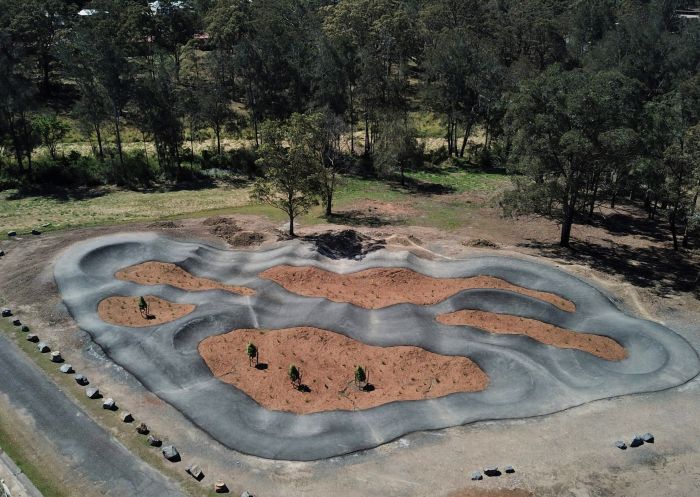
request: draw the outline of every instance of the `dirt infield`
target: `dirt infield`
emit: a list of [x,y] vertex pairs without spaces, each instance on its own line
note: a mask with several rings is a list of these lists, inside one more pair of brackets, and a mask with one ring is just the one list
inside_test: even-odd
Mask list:
[[[407,346],[389,347],[377,347],[366,345],[336,333],[315,328],[303,327],[268,331],[245,329],[207,338],[199,344],[199,352],[215,376],[240,389],[263,406],[269,409],[304,414],[341,409],[347,410],[372,408],[393,401],[435,398],[458,392],[472,392],[486,389],[489,380],[485,373],[472,361],[464,357],[438,355],[418,347]],[[288,378],[288,367],[293,363],[302,371],[302,383],[310,390],[305,392],[293,388]],[[363,392],[354,383],[354,370],[359,364],[368,370],[370,388]],[[253,343],[259,348],[261,368],[251,367],[246,352],[247,343]]]
[[150,261],[122,269],[117,272],[115,276],[119,279],[145,285],[169,285],[184,290],[190,291],[223,290],[242,295],[254,295],[255,291],[249,288],[224,284],[210,279],[197,277],[191,274],[182,268],[174,264]]
[[437,320],[443,324],[471,326],[496,334],[521,334],[545,344],[560,348],[578,349],[609,361],[619,361],[627,358],[627,352],[620,344],[610,338],[600,335],[571,331],[533,319],[526,318],[510,315],[474,310],[462,310],[438,316]]
[[274,281],[289,291],[305,296],[326,298],[336,302],[346,302],[368,309],[382,308],[401,303],[410,303],[420,305],[430,305],[438,303],[463,290],[470,289],[497,289],[515,292],[550,303],[567,312],[575,312],[575,306],[572,302],[552,293],[533,290],[514,285],[502,279],[488,276],[443,279],[430,277],[408,269],[401,268],[371,269],[344,275],[313,267],[276,266],[261,273],[261,277]]
[[120,326],[135,327],[147,327],[170,322],[185,316],[192,312],[196,306],[189,304],[180,304],[167,301],[154,296],[148,296],[144,297],[148,305],[148,313],[145,318],[139,307],[140,297],[132,297],[114,296],[102,300],[98,306],[99,317],[106,322]]

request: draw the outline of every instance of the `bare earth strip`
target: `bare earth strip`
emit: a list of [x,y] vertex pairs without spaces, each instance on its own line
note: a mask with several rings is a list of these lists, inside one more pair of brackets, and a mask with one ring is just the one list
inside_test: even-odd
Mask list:
[[217,281],[205,278],[196,277],[182,268],[174,264],[154,261],[147,262],[125,268],[117,272],[115,276],[119,279],[145,285],[169,285],[183,290],[192,291],[223,290],[242,295],[254,295],[255,291],[250,288],[224,284]]
[[98,313],[101,319],[107,323],[130,327],[148,327],[173,321],[185,316],[193,311],[196,306],[189,304],[180,304],[167,301],[154,296],[144,297],[149,306],[148,317],[144,317],[139,308],[140,297],[132,297],[114,296],[102,300],[98,306]]
[[561,348],[577,349],[610,361],[619,361],[627,358],[627,352],[621,345],[614,340],[604,336],[568,330],[533,319],[526,318],[510,315],[474,310],[461,310],[455,312],[438,316],[437,320],[443,324],[452,325],[472,326],[492,333],[525,335],[542,343]]
[[575,312],[575,305],[570,301],[552,293],[523,288],[496,277],[482,276],[463,278],[433,278],[405,268],[371,269],[344,275],[313,267],[297,267],[284,265],[271,268],[261,273],[260,277],[272,280],[291,292],[310,297],[322,297],[337,302],[345,302],[369,309],[381,308],[401,303],[410,303],[420,305],[432,305],[442,301],[463,290],[470,289],[497,289],[515,292],[550,303],[567,312]]
[[[488,386],[488,377],[474,362],[465,357],[439,355],[414,346],[382,347],[370,346],[330,331],[307,327],[266,331],[244,329],[206,338],[199,344],[199,352],[216,377],[237,387],[267,409],[304,414],[335,410],[367,409],[398,400],[417,400],[441,397],[452,393],[481,391]],[[363,392],[354,385],[354,370],[359,364],[368,370],[370,383],[375,389]],[[311,391],[305,392],[294,389],[287,376],[290,364],[295,364],[302,372],[302,381]],[[254,343],[260,351],[259,359],[264,368],[256,368],[249,365],[246,349],[247,343]]]

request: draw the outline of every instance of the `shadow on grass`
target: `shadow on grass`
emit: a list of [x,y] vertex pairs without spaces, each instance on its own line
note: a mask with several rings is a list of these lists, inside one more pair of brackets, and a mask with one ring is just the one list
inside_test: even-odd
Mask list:
[[351,226],[378,227],[401,224],[401,222],[391,218],[373,215],[369,215],[359,210],[349,210],[336,213],[323,217],[330,223]]

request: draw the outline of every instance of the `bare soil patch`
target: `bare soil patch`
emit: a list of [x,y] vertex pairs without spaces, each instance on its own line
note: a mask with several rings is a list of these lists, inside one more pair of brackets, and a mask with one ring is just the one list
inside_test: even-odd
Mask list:
[[107,323],[130,327],[147,327],[167,323],[181,318],[192,312],[196,306],[191,304],[180,304],[167,301],[154,296],[144,297],[148,305],[148,312],[144,315],[139,308],[140,297],[132,297],[114,296],[102,300],[98,306],[98,313],[101,319]]
[[542,343],[560,348],[575,349],[583,351],[609,361],[619,361],[627,358],[627,352],[621,345],[614,340],[605,336],[567,330],[538,320],[509,315],[475,310],[461,310],[455,312],[438,316],[437,320],[443,324],[452,325],[472,326],[492,333],[525,335]]
[[289,291],[305,296],[326,298],[336,302],[345,302],[369,309],[375,309],[401,303],[411,303],[419,305],[433,305],[463,290],[470,289],[501,289],[523,294],[550,303],[567,312],[573,312],[576,306],[570,301],[554,294],[520,287],[498,278],[487,276],[442,279],[426,276],[409,269],[399,268],[385,268],[371,269],[345,275],[339,274],[313,267],[276,266],[263,272],[259,276],[274,281]]
[[[413,346],[381,347],[370,346],[333,332],[307,327],[286,329],[265,331],[252,329],[243,329],[207,338],[200,343],[198,351],[216,377],[240,389],[260,404],[268,409],[305,414],[323,411],[365,409],[400,400],[419,400],[439,397],[458,392],[472,392],[486,389],[489,380],[485,373],[472,361],[465,357],[439,355]],[[294,389],[288,378],[288,367],[293,363],[300,369],[307,392]],[[362,390],[354,384],[354,370],[357,365],[363,366],[368,372],[370,388]],[[258,368],[249,365],[246,349],[248,343],[253,343],[258,347],[260,364]]]
[[224,284],[210,279],[197,277],[188,272],[175,264],[150,261],[122,269],[115,274],[116,278],[144,285],[168,285],[188,291],[223,290],[242,295],[254,295],[255,291],[250,288]]

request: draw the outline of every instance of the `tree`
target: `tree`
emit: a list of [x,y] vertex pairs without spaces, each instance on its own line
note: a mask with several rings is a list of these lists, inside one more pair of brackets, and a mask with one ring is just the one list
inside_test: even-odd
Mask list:
[[416,132],[410,124],[407,115],[392,114],[387,116],[382,122],[376,143],[374,160],[377,170],[386,175],[399,173],[401,185],[405,185],[405,170],[411,166],[418,165],[422,162],[423,151],[416,141]]
[[143,296],[141,297],[140,297],[138,306],[141,314],[144,319],[148,319],[150,315],[149,309],[149,305],[148,303]]
[[248,343],[247,347],[246,348],[246,353],[249,359],[249,363],[252,367],[253,361],[255,361],[255,365],[259,364],[258,363],[258,348],[252,343]]
[[508,117],[514,139],[514,171],[524,176],[526,180],[518,179],[516,195],[525,194],[526,201],[520,205],[532,210],[553,214],[553,208],[559,209],[556,216],[561,223],[560,246],[569,247],[573,222],[577,214],[590,199],[588,193],[596,190],[602,169],[609,162],[604,144],[611,140],[611,132],[620,136],[633,136],[627,130],[634,126],[632,121],[638,113],[639,86],[632,80],[616,72],[587,73],[581,70],[567,71],[555,64],[536,77],[523,83],[511,100]]
[[294,387],[294,388],[299,389],[301,386],[302,377],[300,371],[295,364],[291,364],[288,371],[288,376],[290,381]]
[[51,158],[56,161],[56,154],[57,146],[70,130],[70,127],[63,121],[58,118],[54,113],[50,115],[40,115],[34,119],[33,124],[41,140],[41,143],[48,148]]
[[365,387],[367,380],[368,382],[368,377],[365,370],[362,366],[356,366],[354,374],[354,378],[356,386],[361,389]]
[[305,213],[318,202],[318,177],[317,156],[313,151],[314,134],[310,131],[313,127],[313,118],[307,115],[293,114],[287,122],[265,122],[262,128],[263,145],[259,149],[260,158],[257,162],[263,170],[263,176],[254,183],[252,197],[258,201],[279,209],[287,214],[289,221],[289,235],[294,236],[294,220],[300,215]]

